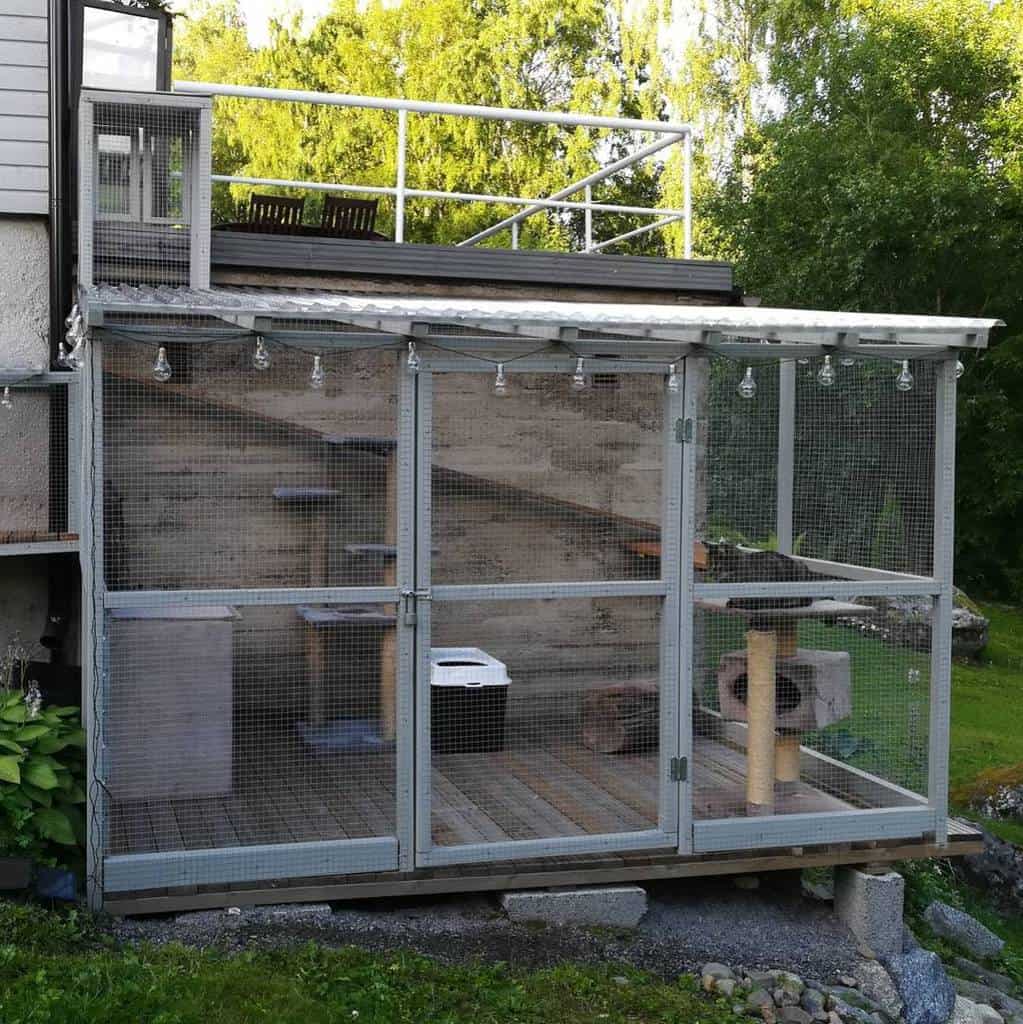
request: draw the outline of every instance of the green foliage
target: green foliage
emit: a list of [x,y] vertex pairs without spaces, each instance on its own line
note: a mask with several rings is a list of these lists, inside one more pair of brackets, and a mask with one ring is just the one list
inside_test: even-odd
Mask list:
[[[213,1019],[229,1024],[302,1021],[306,1024],[353,1021],[363,1024],[392,1024],[428,1022],[487,1024],[581,1024],[599,1020],[617,1024],[672,1024],[681,1020],[704,1024],[737,1024],[739,1019],[725,1006],[702,995],[693,981],[667,982],[623,965],[567,966],[536,972],[517,971],[504,964],[445,965],[408,953],[382,955],[355,949],[329,950],[310,945],[297,949],[226,954],[215,950],[193,950],[175,944],[160,948],[106,948],[88,920],[0,902],[0,1018],[7,1024],[200,1024]],[[626,985],[615,982],[615,976],[629,979]]]
[[23,855],[51,863],[75,858],[77,846],[84,843],[85,763],[85,742],[77,708],[41,706],[33,716],[31,703],[20,689],[0,691],[0,855]]

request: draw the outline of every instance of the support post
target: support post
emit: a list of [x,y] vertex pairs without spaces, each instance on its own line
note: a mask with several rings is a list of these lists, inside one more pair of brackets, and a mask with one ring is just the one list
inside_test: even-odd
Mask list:
[[685,213],[684,226],[684,258],[692,259],[692,135],[691,131],[685,134],[683,145],[684,161],[684,197],[683,208]]
[[793,554],[794,453],[796,388],[796,362],[789,358],[779,363],[779,408],[778,413],[777,492],[776,527],[778,551],[784,554]]
[[929,729],[928,800],[935,813],[935,841],[940,845],[946,844],[948,837],[948,778],[950,730],[952,617],[954,604],[953,574],[956,402],[955,358],[942,361],[937,368],[935,406],[934,533],[933,576],[941,588],[932,614],[930,716]]
[[406,164],[407,130],[407,110],[401,108],[398,112],[396,171],[395,235],[395,241],[401,244],[404,240]]
[[774,813],[775,753],[775,724],[777,637],[773,631],[752,629],[747,633],[748,725],[746,799],[748,816],[766,816]]
[[584,251],[589,252],[593,244],[593,232],[592,209],[590,204],[592,204],[592,185],[586,185],[584,192],[584,198],[587,205],[584,214]]

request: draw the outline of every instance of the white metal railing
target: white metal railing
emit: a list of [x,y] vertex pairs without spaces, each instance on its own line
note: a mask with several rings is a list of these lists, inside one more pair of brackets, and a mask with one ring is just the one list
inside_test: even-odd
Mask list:
[[[397,112],[396,171],[394,186],[373,186],[340,182],[321,182],[214,174],[211,180],[224,183],[269,186],[394,197],[395,203],[395,242],[404,242],[406,200],[412,198],[463,201],[522,207],[518,211],[456,244],[468,247],[503,231],[511,231],[512,248],[518,248],[520,224],[535,213],[548,209],[584,211],[584,252],[596,252],[679,221],[683,222],[685,259],[692,257],[692,197],[691,192],[692,128],[689,124],[602,116],[517,109],[235,85],[184,81],[174,83],[175,92],[391,111]],[[578,180],[546,198],[539,198],[414,188],[406,184],[407,121],[409,113],[471,117],[481,119],[643,132],[658,135],[654,141]],[[593,202],[591,187],[665,149],[681,144],[683,152],[683,203],[681,209],[660,208]],[[593,242],[594,213],[615,213],[654,218],[651,222],[598,243]],[[571,199],[582,192],[583,200]]]

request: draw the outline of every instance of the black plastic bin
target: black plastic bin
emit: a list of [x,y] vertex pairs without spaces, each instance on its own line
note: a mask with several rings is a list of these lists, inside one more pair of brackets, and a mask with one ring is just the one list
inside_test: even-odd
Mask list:
[[505,665],[478,648],[432,648],[431,653],[431,748],[434,753],[484,753],[504,750],[506,709],[510,682]]

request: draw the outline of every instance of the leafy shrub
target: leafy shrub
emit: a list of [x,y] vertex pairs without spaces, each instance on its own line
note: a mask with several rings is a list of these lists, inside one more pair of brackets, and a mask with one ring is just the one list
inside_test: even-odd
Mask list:
[[0,689],[0,855],[24,855],[49,863],[65,862],[84,841],[85,766],[84,761],[85,740],[78,708],[41,705],[37,689],[30,688],[27,694],[20,689]]

